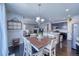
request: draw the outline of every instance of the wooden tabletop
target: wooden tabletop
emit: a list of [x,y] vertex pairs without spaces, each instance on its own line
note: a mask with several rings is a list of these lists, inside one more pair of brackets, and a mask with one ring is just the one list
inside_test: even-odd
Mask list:
[[38,48],[41,48],[47,45],[50,41],[47,37],[44,37],[43,40],[42,38],[40,42],[36,37],[31,37],[27,39],[29,40],[29,41]]

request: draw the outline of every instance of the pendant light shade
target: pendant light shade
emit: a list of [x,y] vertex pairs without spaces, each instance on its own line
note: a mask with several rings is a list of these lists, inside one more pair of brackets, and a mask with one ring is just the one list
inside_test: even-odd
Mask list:
[[46,19],[41,19],[41,22],[44,22],[45,20]]

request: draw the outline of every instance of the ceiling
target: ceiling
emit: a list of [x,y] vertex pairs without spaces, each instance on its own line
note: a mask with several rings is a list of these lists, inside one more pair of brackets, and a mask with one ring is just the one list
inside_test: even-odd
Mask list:
[[[40,9],[40,14],[43,19],[44,17],[46,21],[53,21],[51,22],[55,21],[66,20],[65,18],[69,15],[73,16],[78,15],[79,15],[79,4],[77,3],[42,3]],[[39,16],[39,8],[37,3],[8,3],[7,2],[6,7],[7,12],[11,12],[19,14],[24,16],[25,17],[32,18],[33,19],[38,16]],[[69,9],[69,12],[64,11],[67,9]]]

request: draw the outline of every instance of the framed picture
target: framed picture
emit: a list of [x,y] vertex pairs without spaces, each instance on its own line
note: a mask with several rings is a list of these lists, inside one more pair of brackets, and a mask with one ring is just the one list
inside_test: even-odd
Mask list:
[[9,30],[21,30],[22,29],[22,25],[21,21],[9,20],[7,21],[8,29]]

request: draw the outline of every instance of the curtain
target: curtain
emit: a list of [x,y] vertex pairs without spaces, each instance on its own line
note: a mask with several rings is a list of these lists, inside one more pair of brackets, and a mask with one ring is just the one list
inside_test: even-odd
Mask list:
[[6,4],[0,3],[0,56],[7,56],[8,54],[8,48],[7,35],[7,23],[6,20],[7,22],[6,18],[5,5]]

